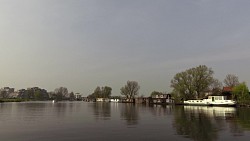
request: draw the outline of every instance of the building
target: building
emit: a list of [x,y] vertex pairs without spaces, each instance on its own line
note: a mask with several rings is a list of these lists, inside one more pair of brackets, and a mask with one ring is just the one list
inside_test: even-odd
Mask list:
[[228,96],[227,97],[228,100],[232,100],[233,98],[232,91],[232,87],[223,87],[222,91],[222,95],[224,96]]
[[174,102],[172,99],[171,94],[155,94],[157,95],[152,95],[150,98],[150,104],[173,104]]
[[75,99],[78,100],[82,100],[82,95],[78,93],[75,93]]
[[108,98],[96,98],[96,102],[110,102],[110,99]]

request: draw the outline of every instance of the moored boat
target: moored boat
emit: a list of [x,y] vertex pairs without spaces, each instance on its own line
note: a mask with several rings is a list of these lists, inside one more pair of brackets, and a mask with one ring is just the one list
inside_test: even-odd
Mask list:
[[227,100],[227,97],[225,96],[208,96],[208,98],[207,99],[197,100],[188,100],[184,101],[184,105],[194,105],[209,106],[236,106],[236,101],[232,100]]
[[184,104],[187,105],[201,106],[211,106],[211,105],[207,99],[203,99],[201,100],[188,100],[184,101]]

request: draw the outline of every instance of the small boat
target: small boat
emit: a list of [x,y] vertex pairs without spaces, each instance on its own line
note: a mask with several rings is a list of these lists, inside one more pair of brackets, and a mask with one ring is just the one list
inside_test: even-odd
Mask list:
[[225,96],[208,96],[208,98],[207,99],[197,100],[188,100],[184,101],[184,105],[193,105],[208,106],[236,106],[236,101],[232,100],[227,100],[227,97]]

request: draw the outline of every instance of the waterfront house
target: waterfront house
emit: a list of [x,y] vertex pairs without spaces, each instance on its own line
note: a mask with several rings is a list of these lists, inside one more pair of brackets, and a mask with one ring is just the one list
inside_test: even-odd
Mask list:
[[120,102],[120,99],[116,98],[112,98],[111,97],[110,102]]
[[76,99],[76,100],[81,101],[82,99],[82,95],[78,93],[75,93],[74,95]]
[[123,103],[135,103],[135,99],[133,98],[128,99],[130,98],[122,98],[121,101]]
[[110,102],[110,99],[108,98],[96,98],[96,102]]
[[232,100],[233,98],[232,91],[232,87],[223,87],[222,91],[222,95],[227,97],[228,100]]
[[157,95],[152,95],[150,98],[150,104],[173,104],[174,103],[172,98],[171,94],[155,94]]
[[149,98],[145,97],[138,97],[136,98],[135,99],[135,103],[140,104],[149,104]]

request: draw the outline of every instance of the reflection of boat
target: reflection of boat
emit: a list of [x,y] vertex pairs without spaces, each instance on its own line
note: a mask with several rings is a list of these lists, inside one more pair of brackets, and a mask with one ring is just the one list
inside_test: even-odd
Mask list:
[[211,106],[209,105],[214,106],[235,106],[236,104],[236,102],[232,100],[228,100],[227,101],[226,96],[208,96],[208,99],[198,100],[190,100],[184,101],[184,104],[187,105],[198,105]]
[[197,113],[203,113],[208,116],[211,117],[221,117],[223,118],[234,117],[236,110],[236,108],[234,107],[215,107],[199,106],[184,106],[184,110],[187,111]]

